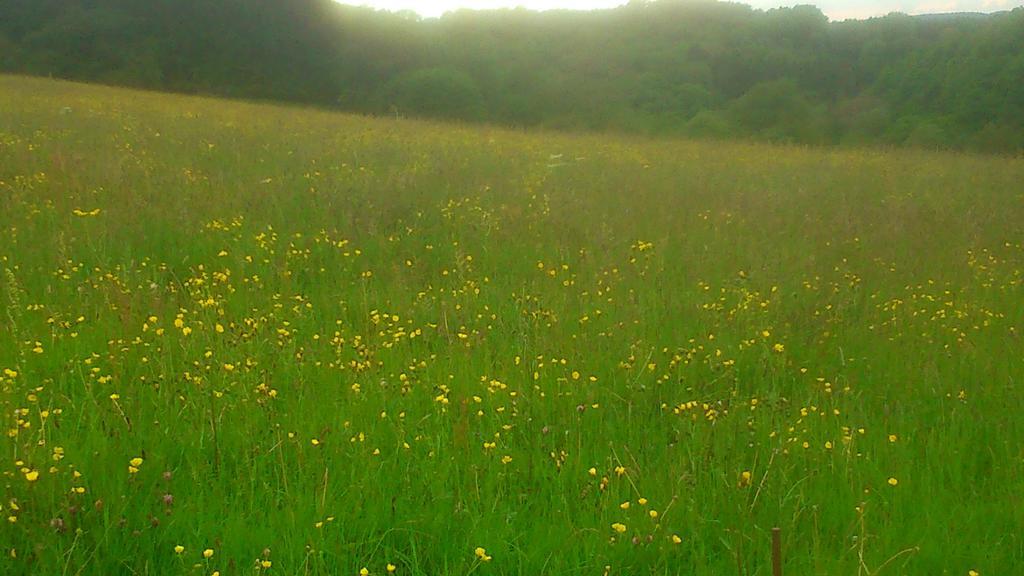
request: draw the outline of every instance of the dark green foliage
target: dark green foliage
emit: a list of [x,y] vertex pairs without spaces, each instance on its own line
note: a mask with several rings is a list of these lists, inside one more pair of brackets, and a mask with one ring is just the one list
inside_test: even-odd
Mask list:
[[447,118],[481,119],[484,112],[482,93],[472,78],[466,74],[457,70],[444,68],[428,68],[417,70],[403,74],[388,85],[384,99],[390,109],[398,113],[408,113]]
[[825,140],[825,113],[802,94],[797,84],[791,80],[777,80],[758,84],[730,104],[728,112],[738,127],[745,133],[773,141],[818,142]]
[[719,112],[711,110],[703,110],[694,116],[694,118],[686,125],[686,132],[697,137],[723,138],[734,136],[738,131],[723,114]]
[[541,14],[524,10],[460,11],[435,19],[352,7],[325,0],[0,0],[0,70],[178,91],[291,101],[363,112],[499,122],[511,125],[762,139],[800,143],[885,144],[1017,153],[1024,144],[1024,8],[1000,14],[915,17],[897,14],[865,21],[831,22],[813,6],[761,11],[739,4],[699,0],[634,1],[618,9],[588,12],[555,11]]

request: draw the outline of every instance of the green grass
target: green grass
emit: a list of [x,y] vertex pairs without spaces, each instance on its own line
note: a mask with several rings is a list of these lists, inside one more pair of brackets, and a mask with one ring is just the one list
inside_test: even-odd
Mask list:
[[358,574],[360,569],[409,575],[646,574],[769,575],[770,528],[782,528],[786,575],[1007,575],[1024,568],[1024,391],[1024,227],[1024,160],[908,151],[846,151],[503,131],[154,94],[15,77],[0,77],[0,400],[4,425],[0,571],[4,574]]

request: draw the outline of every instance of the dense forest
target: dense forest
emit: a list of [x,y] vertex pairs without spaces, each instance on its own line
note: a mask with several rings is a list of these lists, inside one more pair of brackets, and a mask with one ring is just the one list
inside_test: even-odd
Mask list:
[[524,10],[459,11],[434,19],[342,5],[329,0],[0,0],[0,70],[191,93],[298,102],[366,113],[419,116],[567,129],[607,130],[722,138],[742,137],[809,144],[883,144],[1015,153],[1024,149],[1024,9],[990,15],[909,16],[897,14],[865,21],[832,22],[813,6],[760,11],[741,4],[698,0],[635,1],[612,10],[532,12]]

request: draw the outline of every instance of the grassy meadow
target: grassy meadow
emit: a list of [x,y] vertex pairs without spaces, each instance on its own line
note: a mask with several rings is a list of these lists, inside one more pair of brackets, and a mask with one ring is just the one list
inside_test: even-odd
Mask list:
[[0,409],[3,417],[0,574],[317,575],[770,575],[770,528],[782,528],[785,575],[1013,575],[1024,569],[1024,159],[907,151],[850,151],[499,130],[122,90],[37,79],[0,76]]

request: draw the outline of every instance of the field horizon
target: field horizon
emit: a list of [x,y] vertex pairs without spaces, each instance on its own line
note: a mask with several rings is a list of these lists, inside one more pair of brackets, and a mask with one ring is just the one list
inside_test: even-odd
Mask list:
[[848,149],[514,129],[413,119],[373,118],[322,110],[0,75],[0,405],[4,421],[0,572],[10,574],[358,575],[673,574],[768,576],[771,528],[782,529],[785,575],[1003,575],[1024,571],[1024,419],[1024,342],[1024,158],[904,149]]
[[742,138],[765,142],[847,146],[872,144],[1021,155],[1024,143],[1024,7],[987,14],[906,15],[890,1],[890,14],[865,20],[834,21],[810,3],[766,9],[715,0],[645,0],[594,10],[460,10],[432,18],[324,0],[40,0],[13,3],[0,23],[0,71],[179,92],[315,104],[340,111],[579,131],[608,131],[714,140]]

